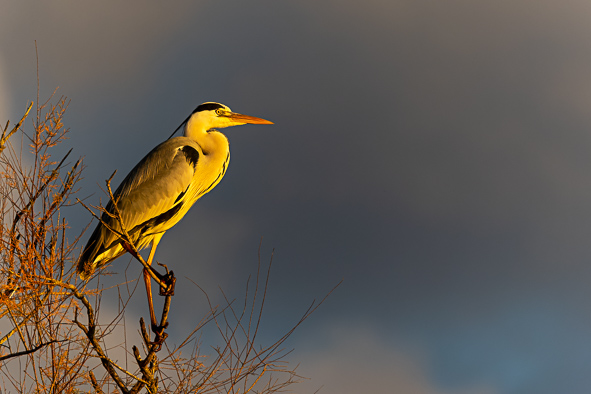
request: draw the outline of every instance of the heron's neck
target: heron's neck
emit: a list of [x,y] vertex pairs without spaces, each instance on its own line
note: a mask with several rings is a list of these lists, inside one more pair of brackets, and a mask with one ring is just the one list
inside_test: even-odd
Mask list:
[[202,123],[193,122],[189,120],[186,125],[184,131],[184,136],[198,142],[202,139],[206,137],[207,131],[206,125]]
[[208,155],[220,153],[225,155],[229,145],[227,138],[220,132],[216,130],[207,131],[209,130],[201,124],[191,124],[190,122],[186,125],[184,136],[193,140],[199,144],[204,154]]

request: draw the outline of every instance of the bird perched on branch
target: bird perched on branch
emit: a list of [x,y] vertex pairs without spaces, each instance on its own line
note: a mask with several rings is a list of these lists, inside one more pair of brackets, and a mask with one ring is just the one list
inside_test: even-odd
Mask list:
[[[214,102],[207,102],[198,106],[177,129],[185,125],[183,137],[170,138],[156,147],[142,159],[126,177],[113,195],[124,227],[138,251],[152,244],[147,264],[151,264],[158,244],[165,232],[179,222],[195,202],[218,184],[226,172],[230,157],[228,139],[220,132],[214,129],[247,124],[274,124],[263,119],[232,112],[228,106]],[[128,246],[123,243],[120,236],[109,229],[104,224],[121,233],[119,222],[113,216],[115,212],[112,199],[105,208],[108,213],[103,213],[101,220],[88,241],[78,262],[77,271],[82,279],[87,279],[97,270],[128,251]],[[149,274],[144,270],[144,277],[148,291],[151,285]]]

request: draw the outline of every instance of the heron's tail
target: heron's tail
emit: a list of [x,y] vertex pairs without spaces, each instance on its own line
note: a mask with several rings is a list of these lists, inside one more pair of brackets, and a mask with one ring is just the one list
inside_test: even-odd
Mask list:
[[102,239],[102,226],[100,222],[93,232],[86,245],[78,261],[77,271],[81,279],[85,280],[93,274],[99,264],[99,259],[97,259],[104,250],[104,243]]
[[88,279],[97,269],[107,264],[125,253],[126,250],[122,247],[119,240],[113,236],[111,231],[99,223],[87,243],[78,261],[77,268],[77,272],[82,280]]
[[80,264],[78,270],[79,275],[82,280],[86,280],[92,275],[93,271],[92,269],[86,270],[82,270],[81,271]]
[[78,261],[77,271],[81,279],[85,280],[90,277],[93,273],[96,267],[95,257],[96,257],[98,250],[96,239],[92,240],[94,239],[94,233],[85,247],[83,252]]

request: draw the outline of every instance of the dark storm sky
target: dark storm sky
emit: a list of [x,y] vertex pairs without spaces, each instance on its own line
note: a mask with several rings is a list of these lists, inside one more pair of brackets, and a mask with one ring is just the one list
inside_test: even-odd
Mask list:
[[[320,298],[343,277],[344,283],[288,343],[297,350],[290,357],[311,380],[294,389],[298,392],[345,393],[373,392],[440,393],[587,393],[591,391],[591,293],[590,280],[591,242],[591,39],[591,2],[571,0],[455,1],[416,0],[318,1],[257,1],[83,3],[74,1],[0,3],[0,123],[19,118],[28,100],[36,99],[35,40],[38,46],[42,98],[55,89],[72,100],[65,120],[72,132],[62,151],[71,147],[87,166],[81,194],[97,204],[103,180],[118,168],[117,182],[154,146],[163,140],[200,102],[219,101],[240,112],[273,120],[274,127],[246,126],[227,130],[233,152],[226,178],[162,239],[156,258],[174,265],[179,281],[178,311],[195,307],[182,299],[199,296],[185,276],[215,293],[219,284],[233,296],[241,295],[246,275],[255,271],[259,240],[263,236],[263,261],[275,250],[267,324],[269,337],[294,323],[313,298]],[[176,329],[181,336],[199,318],[178,312]],[[69,219],[75,233],[90,220],[83,210]],[[127,275],[139,276],[139,267],[131,266]],[[142,294],[136,312],[145,314]],[[121,271],[129,260],[123,257],[117,263]]]

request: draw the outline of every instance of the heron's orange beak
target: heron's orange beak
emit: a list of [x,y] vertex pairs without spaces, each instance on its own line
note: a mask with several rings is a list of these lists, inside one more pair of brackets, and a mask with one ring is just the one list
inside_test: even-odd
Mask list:
[[226,115],[226,116],[234,121],[241,123],[248,124],[275,124],[272,122],[264,119],[232,112]]

